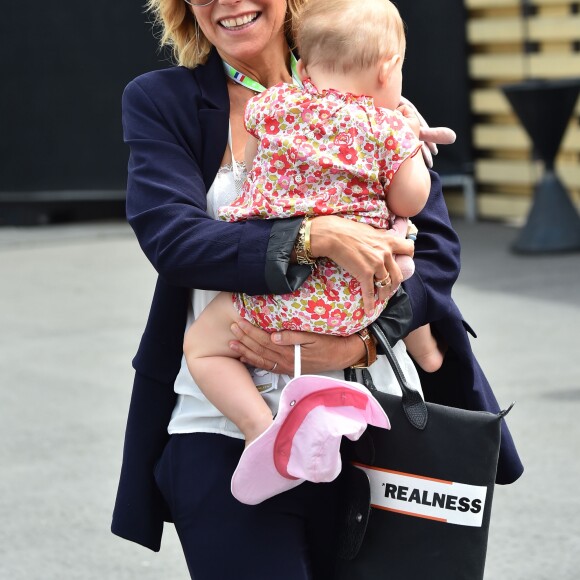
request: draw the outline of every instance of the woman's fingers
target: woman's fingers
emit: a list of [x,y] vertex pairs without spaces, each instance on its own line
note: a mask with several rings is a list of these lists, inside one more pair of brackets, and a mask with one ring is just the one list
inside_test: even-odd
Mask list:
[[280,345],[286,345],[294,351],[294,344],[300,344],[302,372],[306,374],[325,372],[345,368],[357,362],[364,354],[365,350],[364,345],[358,336],[343,337],[313,333],[293,331],[283,331],[271,334],[271,340]]
[[239,323],[232,325],[231,329],[238,340],[230,342],[230,347],[239,355],[242,362],[266,370],[271,370],[277,362],[275,373],[292,375],[294,371],[294,344],[301,344],[301,364],[303,373],[316,373],[345,368],[359,360],[363,355],[365,350],[362,341],[356,336],[342,337],[304,332],[286,331],[270,334],[256,327],[243,319]]
[[240,356],[240,360],[245,363],[264,370],[271,370],[277,362],[275,372],[281,374],[292,374],[294,367],[294,348],[290,346],[277,345],[271,341],[271,334],[257,327],[245,320],[242,320],[230,327],[237,340],[230,342],[230,348]]
[[375,278],[374,277],[369,280],[368,278],[359,281],[365,313],[368,316],[372,315],[375,309],[376,297],[376,289],[374,285]]
[[[372,314],[377,298],[386,299],[402,280],[402,274],[394,258],[394,254],[413,255],[414,245],[412,241],[401,238],[388,231],[335,216],[316,217],[312,222],[311,238],[314,256],[326,256],[335,262],[354,277],[360,285],[364,309],[367,314]],[[375,284],[384,280],[389,274],[392,284],[391,288]]]

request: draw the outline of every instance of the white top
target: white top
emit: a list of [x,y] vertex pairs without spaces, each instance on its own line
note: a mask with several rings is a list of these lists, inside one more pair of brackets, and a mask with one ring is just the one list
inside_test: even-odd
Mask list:
[[[169,434],[198,432],[217,433],[242,439],[243,435],[233,423],[222,415],[205,397],[191,376],[183,355],[180,370],[175,381],[174,388],[178,398],[168,428]],[[241,187],[247,173],[244,164],[235,162],[231,165],[226,165],[221,167],[207,195],[207,206],[209,214],[216,220],[218,207],[230,204],[241,192]],[[282,389],[291,378],[286,375],[280,375],[252,368],[251,371],[256,384],[273,413],[276,413],[280,395]],[[380,355],[377,361],[369,369],[375,385],[379,390],[399,395],[401,392],[386,357]],[[193,289],[191,293],[191,299],[185,331],[219,292]],[[397,359],[411,387],[422,392],[417,372],[407,353],[403,342],[399,341],[394,348]],[[343,370],[323,374],[336,378],[344,379]]]

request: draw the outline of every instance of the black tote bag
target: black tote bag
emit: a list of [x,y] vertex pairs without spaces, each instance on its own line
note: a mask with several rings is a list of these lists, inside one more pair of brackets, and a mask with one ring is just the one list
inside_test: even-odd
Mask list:
[[403,392],[402,397],[377,391],[367,377],[365,383],[385,410],[391,422],[391,430],[369,427],[358,442],[346,441],[343,447],[343,515],[336,580],[478,580],[483,579],[492,502],[501,435],[501,420],[511,408],[497,414],[453,408],[424,402],[419,393],[408,386],[389,344],[381,329],[373,324],[372,330],[386,353]]

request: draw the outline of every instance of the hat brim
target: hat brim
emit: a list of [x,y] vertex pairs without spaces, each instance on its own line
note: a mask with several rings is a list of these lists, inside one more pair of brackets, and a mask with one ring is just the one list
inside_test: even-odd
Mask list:
[[[358,438],[367,424],[390,429],[390,423],[384,410],[365,387],[355,383],[318,375],[302,375],[291,380],[283,390],[280,399],[279,410],[271,426],[245,448],[231,481],[231,489],[233,496],[241,502],[250,505],[256,505],[273,496],[298,486],[308,479],[295,477],[287,470],[295,436],[304,422],[304,418],[314,409],[326,408],[331,415],[337,422],[344,421],[344,412],[353,406],[357,406],[356,416],[363,425],[352,438]],[[337,466],[335,478],[340,470],[340,456],[337,452],[336,457]],[[311,481],[320,481],[312,476]]]

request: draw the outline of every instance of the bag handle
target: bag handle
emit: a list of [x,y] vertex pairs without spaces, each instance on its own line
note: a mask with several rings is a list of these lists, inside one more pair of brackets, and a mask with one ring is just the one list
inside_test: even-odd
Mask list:
[[413,427],[422,430],[426,427],[428,419],[428,410],[425,402],[419,392],[409,387],[403,372],[398,362],[391,346],[386,336],[378,324],[372,324],[369,328],[384,352],[392,368],[398,383],[402,391],[402,405],[406,416]]
[[294,347],[294,377],[298,377],[301,376],[301,345],[299,344],[295,344]]

